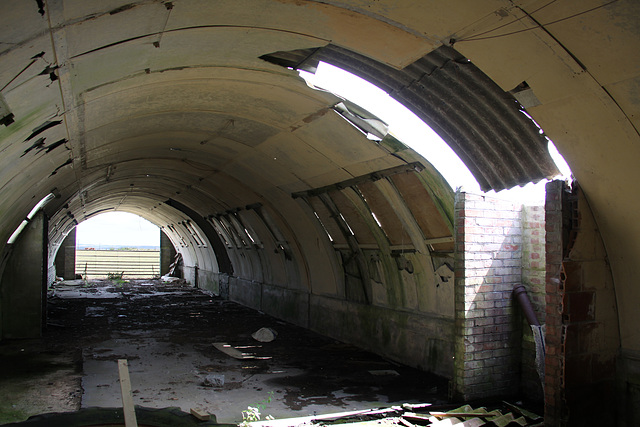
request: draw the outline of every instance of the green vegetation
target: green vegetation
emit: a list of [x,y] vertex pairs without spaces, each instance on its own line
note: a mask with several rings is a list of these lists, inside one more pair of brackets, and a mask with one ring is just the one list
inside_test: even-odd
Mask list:
[[16,404],[11,403],[13,400],[1,402],[0,405],[0,424],[4,424],[14,422],[20,422],[26,420],[31,414],[24,412],[22,408],[18,408]]
[[124,271],[120,273],[108,273],[107,275],[107,279],[110,280],[122,280],[124,273]]
[[[265,400],[258,403],[254,406],[248,406],[247,410],[242,411],[242,415],[243,421],[238,425],[244,427],[245,427],[254,422],[261,420],[261,411],[266,410],[266,405],[270,403],[273,397],[274,392],[272,391],[268,393],[268,398]],[[274,419],[271,415],[267,415],[264,420],[272,420]]]
[[123,279],[124,271],[120,273],[108,273],[107,275],[107,279],[112,281],[116,286],[117,287],[122,287],[127,281]]

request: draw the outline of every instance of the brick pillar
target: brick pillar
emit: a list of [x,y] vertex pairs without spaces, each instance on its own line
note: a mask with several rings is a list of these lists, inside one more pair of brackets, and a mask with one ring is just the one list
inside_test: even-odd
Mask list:
[[[548,183],[546,207],[547,253],[546,297],[547,303],[546,322],[545,425],[616,425],[616,397],[615,393],[616,359],[620,345],[618,317],[613,286],[613,279],[602,240],[592,213],[582,191],[577,187],[570,192],[563,181]],[[588,411],[595,407],[598,411]]]
[[563,418],[563,412],[564,362],[563,358],[564,350],[564,332],[562,322],[564,286],[561,280],[562,260],[562,193],[564,189],[564,181],[553,181],[546,185],[545,219],[546,241],[546,331],[545,384],[544,388],[545,402],[545,425],[560,425]]
[[512,292],[514,285],[521,284],[522,231],[520,206],[478,195],[459,192],[456,196],[455,211],[456,243],[455,258],[455,299],[456,321],[454,383],[454,394],[460,399],[472,399],[516,394],[519,386],[520,334],[520,319],[515,319]]

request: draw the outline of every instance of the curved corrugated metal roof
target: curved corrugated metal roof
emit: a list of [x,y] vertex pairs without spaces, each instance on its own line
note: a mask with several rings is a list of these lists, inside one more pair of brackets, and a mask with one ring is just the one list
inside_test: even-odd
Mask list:
[[478,182],[483,191],[505,189],[554,176],[558,171],[547,149],[547,140],[536,124],[523,113],[524,109],[511,94],[503,90],[473,64],[453,48],[445,46],[440,47],[401,70],[396,69],[348,50],[332,45],[321,48],[282,52],[266,55],[261,58],[283,66],[314,71],[319,61],[329,63],[357,75],[379,87],[418,116],[443,138],[467,166]]

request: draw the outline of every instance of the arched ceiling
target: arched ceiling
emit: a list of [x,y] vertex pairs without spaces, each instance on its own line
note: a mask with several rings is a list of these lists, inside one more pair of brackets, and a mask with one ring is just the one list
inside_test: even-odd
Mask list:
[[[640,321],[632,305],[640,299],[640,289],[635,285],[640,255],[640,223],[635,219],[640,203],[631,184],[638,181],[640,85],[640,7],[636,1],[511,1],[501,0],[416,2],[412,1],[188,0],[162,1],[49,0],[19,1],[0,0],[0,151],[0,242],[4,242],[36,203],[54,189],[57,197],[45,207],[53,223],[70,224],[107,209],[134,211],[160,225],[186,217],[165,204],[171,199],[204,217],[259,203],[279,211],[279,221],[294,221],[299,208],[291,195],[414,162],[388,145],[372,141],[331,108],[340,100],[331,94],[309,88],[295,71],[261,58],[279,52],[321,52],[324,59],[340,63],[337,52],[351,58],[341,64],[359,74],[369,74],[370,79],[389,90],[436,128],[461,156],[485,189],[508,187],[554,174],[542,145],[544,141],[532,123],[514,113],[522,103],[564,155],[589,198],[609,252],[624,325]],[[424,78],[435,55],[447,52],[451,61],[438,80]],[[640,350],[640,335],[631,329],[622,330],[623,345]],[[516,116],[517,126],[502,126]]]

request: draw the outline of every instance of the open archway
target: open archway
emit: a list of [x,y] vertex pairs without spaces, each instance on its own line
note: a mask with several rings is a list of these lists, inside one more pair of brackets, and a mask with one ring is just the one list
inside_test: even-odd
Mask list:
[[[76,223],[111,208],[136,213],[164,229],[185,259],[185,275],[217,293],[223,288],[233,299],[304,326],[370,347],[392,341],[384,328],[398,324],[397,337],[383,352],[464,382],[476,368],[455,367],[450,357],[465,340],[465,318],[456,315],[456,295],[432,290],[437,270],[459,250],[454,194],[428,162],[391,137],[372,142],[339,107],[337,96],[308,87],[295,70],[311,70],[321,60],[350,71],[381,87],[433,127],[468,166],[484,191],[527,184],[556,174],[538,123],[566,158],[580,186],[577,194],[555,193],[564,203],[554,212],[548,199],[547,219],[565,231],[564,240],[546,248],[555,269],[547,279],[544,312],[558,315],[553,328],[559,377],[569,379],[559,388],[546,377],[548,415],[559,422],[583,413],[578,372],[588,372],[589,395],[612,399],[614,387],[622,407],[612,412],[632,425],[637,415],[638,325],[640,227],[635,217],[640,205],[632,187],[639,177],[638,89],[640,35],[636,22],[640,12],[634,0],[592,1],[579,6],[562,2],[436,2],[428,6],[408,1],[201,1],[195,0],[114,2],[59,0],[20,2],[0,1],[0,243],[2,251],[3,319],[16,283],[7,272],[20,270],[20,260],[43,258],[43,271],[62,239]],[[38,255],[30,257],[11,236],[20,225],[38,235]],[[54,195],[35,217],[28,213],[49,194]],[[488,383],[473,388],[483,394],[497,390]],[[590,218],[588,230],[580,228],[578,218]],[[574,250],[588,240],[591,250]]]

